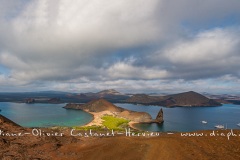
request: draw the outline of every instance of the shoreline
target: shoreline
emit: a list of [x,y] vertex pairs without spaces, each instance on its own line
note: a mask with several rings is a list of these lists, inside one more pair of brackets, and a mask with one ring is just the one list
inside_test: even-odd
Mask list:
[[110,111],[95,112],[91,112],[84,110],[83,111],[92,115],[93,117],[92,121],[91,121],[88,123],[82,126],[82,127],[89,126],[102,126],[102,121],[104,121],[100,118],[105,115],[110,115],[115,116],[115,114]]
[[[93,117],[92,121],[89,122],[84,125],[80,126],[81,127],[96,126],[103,126],[102,124],[103,120],[101,118],[105,115],[115,116],[119,118],[124,118],[122,117],[121,117],[114,113],[110,111],[94,112],[90,112],[87,110],[81,110],[92,115]],[[129,127],[135,130],[139,131],[143,131],[145,130],[141,130],[135,127],[134,128],[134,124],[139,124],[139,122],[132,121],[131,120],[128,124]],[[124,119],[126,119],[125,117]]]
[[143,131],[145,130],[141,130],[137,128],[133,125],[138,124],[139,124],[139,123],[131,121],[128,123],[128,124],[130,128],[134,129],[138,131]]

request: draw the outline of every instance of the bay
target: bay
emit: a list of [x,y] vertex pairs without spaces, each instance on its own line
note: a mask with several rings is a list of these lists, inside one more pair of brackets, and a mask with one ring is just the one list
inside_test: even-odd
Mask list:
[[[157,106],[149,106],[129,104],[116,103],[117,106],[131,110],[135,111],[146,112],[150,114],[154,119],[156,116],[160,109],[163,108],[164,116],[164,123],[161,125],[155,124],[136,124],[135,127],[141,130],[150,131],[159,131],[163,132],[172,131],[181,131],[183,132],[201,130],[213,130],[215,125],[223,125],[229,129],[239,129],[238,123],[240,123],[240,105],[226,104],[222,106],[218,107],[181,107],[169,108]],[[74,110],[61,108],[66,104],[28,104],[22,103],[0,102],[0,107],[2,115],[25,127],[41,127],[64,126],[70,127],[75,126],[80,126],[85,124],[89,122],[93,119],[92,115],[80,110]],[[205,124],[201,123],[201,121],[206,121],[209,123]]]
[[85,124],[91,121],[94,118],[90,114],[80,110],[64,109],[65,104],[37,104],[39,103],[32,104],[18,103],[4,102],[0,102],[0,107],[1,111],[0,113],[4,116],[10,119],[20,125],[24,127],[43,127],[64,126],[69,127],[76,126],[80,126]]

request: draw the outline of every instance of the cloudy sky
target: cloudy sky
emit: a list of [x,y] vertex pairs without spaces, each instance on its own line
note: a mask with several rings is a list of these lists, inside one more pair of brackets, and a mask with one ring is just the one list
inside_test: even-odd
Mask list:
[[240,93],[240,0],[234,0],[121,0],[115,1],[101,0],[0,0],[0,92],[29,91],[37,91],[50,90],[75,92],[96,91],[113,88],[123,92],[176,92],[192,90],[201,92],[222,93]]

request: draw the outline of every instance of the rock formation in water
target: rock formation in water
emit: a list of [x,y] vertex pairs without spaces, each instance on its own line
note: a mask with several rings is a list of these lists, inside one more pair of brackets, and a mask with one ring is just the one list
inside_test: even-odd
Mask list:
[[156,117],[156,122],[158,123],[162,123],[164,121],[163,118],[163,111],[161,107],[160,111],[159,111],[157,116]]

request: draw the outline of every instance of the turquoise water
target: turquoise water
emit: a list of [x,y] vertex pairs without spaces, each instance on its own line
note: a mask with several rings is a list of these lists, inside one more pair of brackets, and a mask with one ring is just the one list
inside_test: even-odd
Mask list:
[[89,114],[80,110],[76,110],[64,109],[65,104],[34,104],[16,103],[4,102],[0,102],[0,107],[1,111],[0,113],[4,116],[10,119],[20,125],[26,127],[42,127],[63,126],[69,126],[67,127],[84,125],[92,120],[92,115]]
[[[117,106],[128,109],[136,111],[140,111],[149,113],[153,118],[156,118],[158,111],[163,108],[164,116],[164,122],[162,125],[154,124],[136,124],[135,127],[142,130],[153,131],[164,131],[162,132],[171,131],[187,131],[206,130],[210,130],[214,129],[214,126],[219,124],[223,125],[229,129],[240,129],[240,127],[236,125],[240,122],[240,105],[225,104],[219,107],[180,107],[170,108],[156,106],[148,106],[128,104],[116,104]],[[204,120],[208,122],[207,124],[203,124],[200,122]]]
[[[214,126],[220,124],[226,126],[230,129],[240,129],[237,125],[240,121],[240,105],[226,104],[220,107],[191,107],[193,108],[185,107],[167,108],[163,107],[155,106],[148,106],[128,104],[115,104],[117,106],[136,111],[140,111],[149,113],[154,119],[157,115],[158,111],[163,108],[164,116],[164,122],[162,125],[154,124],[139,124],[134,126],[142,130],[155,131],[185,131],[206,130],[210,130],[214,129]],[[0,102],[1,115],[3,115],[24,127],[40,127],[63,126],[80,126],[86,124],[92,120],[92,116],[89,114],[80,110],[69,110],[62,108],[66,104],[28,104],[20,103]],[[200,122],[204,120],[208,122],[207,124],[203,124]]]

